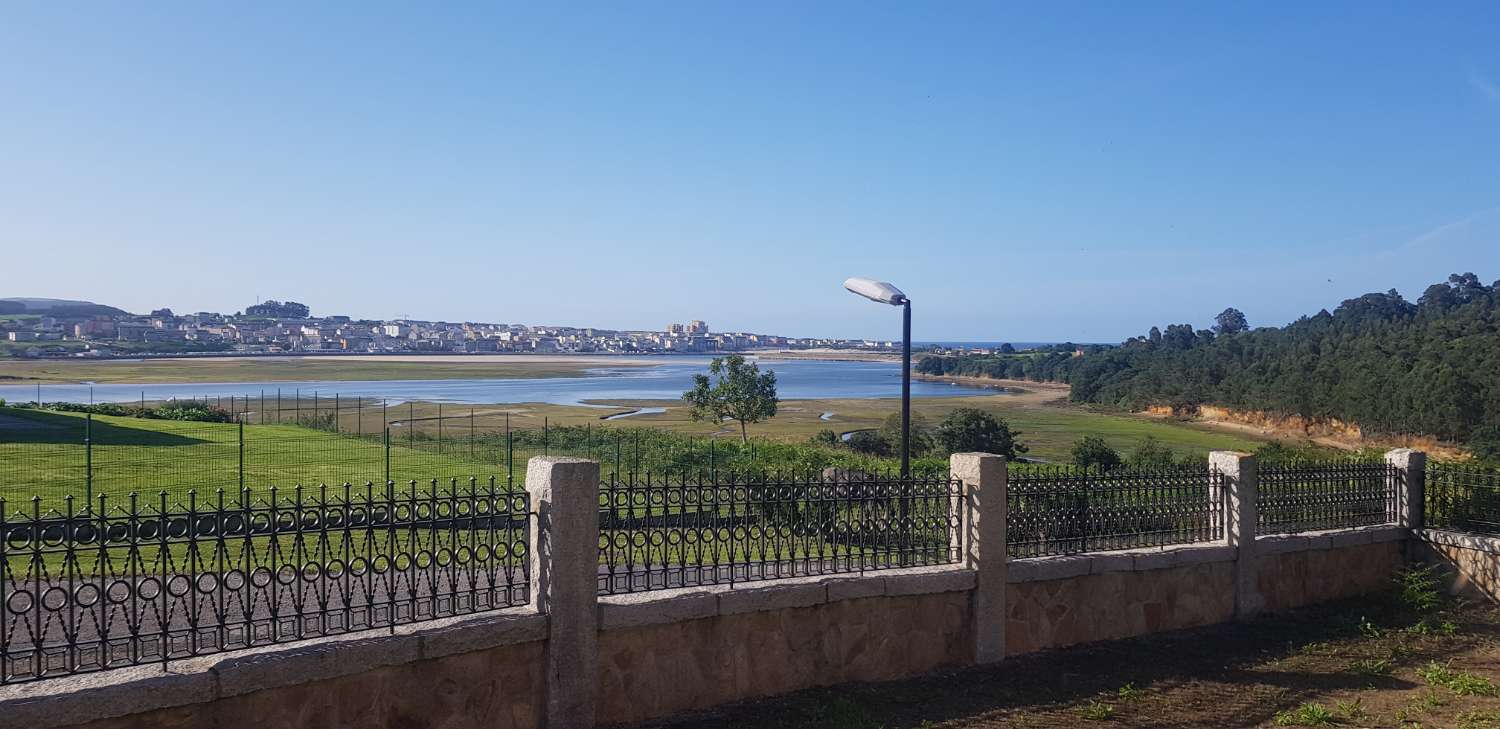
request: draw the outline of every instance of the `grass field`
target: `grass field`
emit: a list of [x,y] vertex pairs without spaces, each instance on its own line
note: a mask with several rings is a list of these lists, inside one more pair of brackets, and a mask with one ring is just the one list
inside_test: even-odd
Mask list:
[[[153,496],[164,489],[180,500],[189,488],[204,494],[219,488],[268,488],[386,481],[524,478],[525,459],[543,452],[591,457],[613,470],[672,468],[799,468],[888,466],[846,450],[812,447],[806,441],[819,430],[845,431],[877,427],[900,406],[897,400],[809,400],[784,402],[776,419],[752,427],[753,445],[740,446],[737,429],[693,420],[679,402],[622,402],[607,408],[526,404],[466,407],[413,402],[384,411],[367,403],[355,409],[346,400],[335,418],[325,398],[315,409],[311,400],[284,404],[284,422],[243,426],[235,425],[95,415],[90,427],[82,414],[0,408],[0,493],[13,509],[37,494],[56,504],[66,495],[107,494],[116,499],[132,492]],[[1176,422],[1092,412],[1063,404],[1043,394],[917,399],[916,413],[933,425],[955,407],[977,407],[991,411],[1021,431],[1031,457],[1066,463],[1072,443],[1083,434],[1100,436],[1125,454],[1151,436],[1183,456],[1199,456],[1213,449],[1253,449],[1261,443],[1249,437]],[[610,421],[601,419],[639,407],[661,407],[665,411]],[[516,434],[507,448],[506,430]]]
[[[1002,395],[913,399],[913,411],[934,427],[949,411],[965,407],[980,408],[1006,420],[1012,428],[1022,431],[1021,440],[1029,449],[1028,456],[1055,462],[1066,462],[1073,443],[1082,435],[1097,435],[1125,454],[1152,436],[1181,456],[1206,454],[1209,450],[1253,450],[1266,441],[1243,433],[1217,430],[1197,424],[1119,414],[1100,413],[1067,404],[1054,397],[1033,394],[1029,396]],[[879,427],[887,417],[899,413],[900,400],[893,399],[841,399],[784,401],[775,419],[750,427],[751,436],[783,440],[805,440],[824,429],[842,432]],[[666,412],[639,415],[612,422],[619,424],[668,429],[698,435],[737,436],[737,430],[711,423],[693,421],[687,409],[678,401],[608,401],[622,412],[643,407],[663,407]],[[599,410],[589,408],[527,404],[512,408],[513,422],[530,424],[545,417],[552,423],[577,424],[599,421]]]
[[[383,482],[388,476],[397,481],[507,476],[505,453],[489,443],[482,451],[446,451],[395,444],[389,450],[389,467],[382,433],[360,437],[336,434],[290,424],[246,427],[242,449],[239,425],[101,416],[92,417],[91,448],[83,445],[87,427],[83,415],[3,408],[0,414],[0,493],[12,510],[25,507],[33,496],[41,496],[49,506],[57,506],[65,496],[109,495],[114,503],[134,491],[153,501],[165,489],[173,500],[183,499],[190,488],[204,496],[220,488],[236,491],[243,485],[257,490],[277,486],[284,489],[302,485]],[[515,454],[521,478],[529,451],[523,449]]]

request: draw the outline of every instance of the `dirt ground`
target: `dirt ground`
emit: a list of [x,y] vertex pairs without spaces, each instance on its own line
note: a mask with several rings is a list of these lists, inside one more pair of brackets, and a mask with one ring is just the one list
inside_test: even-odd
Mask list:
[[656,725],[660,727],[728,729],[812,728],[851,729],[1034,727],[1248,727],[1313,726],[1483,729],[1500,725],[1500,611],[1487,604],[1445,602],[1438,608],[1418,611],[1392,593],[1263,618],[1257,621],[1099,644],[1011,659],[995,667],[976,668],[892,683],[850,685],[746,704]]

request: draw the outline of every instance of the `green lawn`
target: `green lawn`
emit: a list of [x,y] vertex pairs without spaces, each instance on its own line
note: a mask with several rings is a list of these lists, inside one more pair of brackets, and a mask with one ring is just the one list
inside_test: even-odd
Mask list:
[[[387,452],[380,436],[355,437],[290,425],[245,426],[242,450],[239,425],[101,416],[93,416],[91,447],[84,444],[87,422],[83,415],[0,408],[0,493],[12,512],[35,496],[60,509],[67,495],[81,499],[88,493],[109,495],[112,504],[134,492],[156,501],[164,490],[172,501],[185,500],[188,489],[196,489],[201,500],[218,489],[294,489],[298,484],[310,489],[324,483],[337,488],[343,483],[383,482],[387,477]],[[503,449],[459,450],[450,446],[443,453],[422,440],[412,445],[392,444],[389,450],[389,478],[401,482],[497,477],[503,482],[507,474]],[[516,479],[524,478],[524,462],[531,454],[524,449],[516,451]]]
[[[523,480],[526,459],[544,452],[600,459],[606,472],[622,470],[782,468],[813,470],[832,465],[857,468],[890,467],[894,462],[869,460],[847,450],[807,446],[807,437],[821,429],[849,430],[877,425],[898,406],[894,400],[787,401],[777,418],[754,427],[755,441],[746,447],[716,424],[692,422],[678,403],[668,403],[666,413],[603,423],[598,409],[547,405],[485,406],[472,418],[447,410],[440,442],[433,405],[391,410],[392,442],[385,447],[379,409],[366,408],[362,419],[346,414],[337,420],[338,433],[290,424],[244,425],[240,425],[94,416],[90,447],[85,447],[86,419],[78,414],[0,407],[0,493],[12,512],[35,495],[62,509],[64,497],[107,494],[114,500],[135,492],[156,500],[164,489],[175,502],[195,488],[201,498],[219,488],[284,489],[367,482],[488,478]],[[1096,413],[1059,404],[1012,406],[1004,395],[976,398],[930,398],[916,402],[917,412],[933,424],[954,407],[977,405],[1007,419],[1036,458],[1065,463],[1073,442],[1084,433],[1100,436],[1126,455],[1149,435],[1183,456],[1200,456],[1213,449],[1254,450],[1261,441],[1165,420]],[[512,450],[507,451],[505,436],[508,420],[516,435]],[[941,467],[942,458],[923,459],[924,467]],[[829,421],[819,418],[824,411],[837,413]],[[550,422],[549,435],[542,436],[543,422]]]

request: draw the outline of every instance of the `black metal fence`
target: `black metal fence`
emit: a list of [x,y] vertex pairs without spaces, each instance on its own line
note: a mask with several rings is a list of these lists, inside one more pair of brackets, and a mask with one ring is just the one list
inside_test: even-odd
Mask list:
[[1013,470],[1007,485],[1007,550],[1010,557],[1020,558],[1213,541],[1223,538],[1223,501],[1219,475],[1200,465],[1152,469],[1126,469],[1104,472],[1065,467],[1036,467]]
[[220,490],[204,500],[189,492],[186,502],[101,496],[90,511],[68,497],[63,510],[45,510],[35,497],[18,513],[0,499],[0,681],[6,684],[195,656],[498,609],[529,601],[527,543],[533,520],[527,496],[494,483],[413,484],[399,493],[396,485],[232,492]]
[[1397,519],[1397,493],[1401,480],[1401,471],[1389,463],[1348,460],[1261,465],[1258,471],[1257,510],[1257,534],[1285,534],[1396,523]]
[[1425,497],[1425,525],[1429,527],[1487,534],[1500,534],[1500,470],[1473,465],[1430,462],[1426,470]]
[[965,518],[960,482],[943,476],[900,477],[888,474],[719,474],[671,472],[611,475],[600,487],[599,593],[607,594],[954,563],[960,559],[958,540]]

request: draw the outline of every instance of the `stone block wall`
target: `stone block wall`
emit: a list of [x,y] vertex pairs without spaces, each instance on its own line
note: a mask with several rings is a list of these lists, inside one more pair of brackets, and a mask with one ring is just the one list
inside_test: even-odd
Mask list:
[[597,718],[599,725],[628,724],[727,703],[852,681],[880,681],[924,674],[940,668],[971,664],[969,589],[909,595],[883,595],[834,600],[807,606],[715,615],[686,621],[604,630],[600,633]]
[[543,643],[535,642],[385,667],[340,677],[292,684],[179,707],[78,724],[81,729],[225,729],[252,726],[261,729],[309,729],[315,727],[337,727],[355,729],[385,729],[389,727],[441,727],[445,729],[533,729],[538,726]]
[[1500,537],[1493,537],[1432,530],[1421,530],[1411,542],[1414,561],[1439,567],[1451,593],[1500,602]]
[[172,662],[166,666],[141,666],[7,687],[0,694],[0,726],[33,729],[76,727],[80,729],[233,729],[249,726],[265,729],[440,727],[444,729],[535,729],[541,724],[545,616],[512,610],[488,615],[436,621],[383,634],[375,631]]
[[1138,571],[1114,571],[1064,578],[1013,583],[1008,591],[1007,655],[1013,655],[1103,640],[1110,640],[1224,622],[1233,618],[1233,565],[1230,560]]
[[1403,541],[1407,534],[1401,529],[1380,529],[1346,533],[1367,535],[1373,538],[1354,544],[1334,545],[1329,538],[1306,537],[1286,538],[1282,541],[1263,540],[1263,552],[1256,557],[1255,582],[1267,610],[1277,611],[1391,589],[1395,575],[1406,562]]

